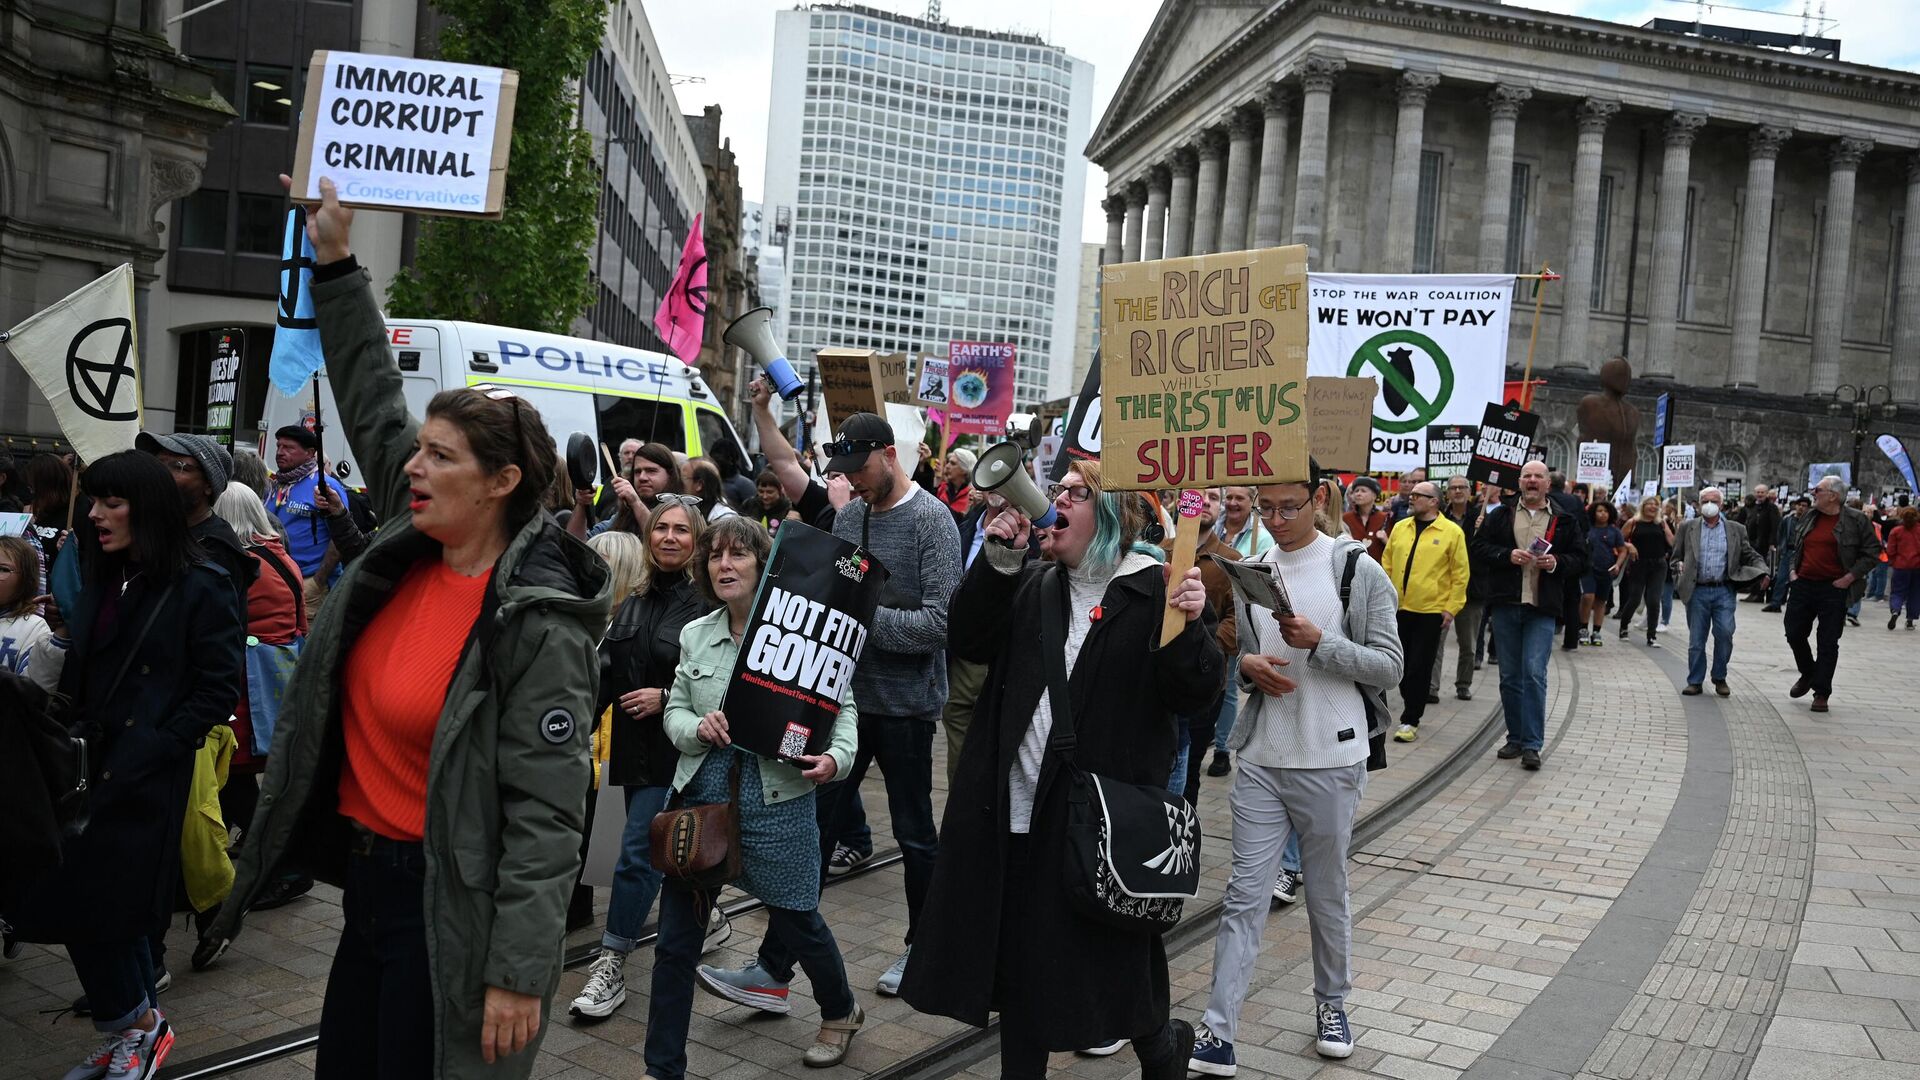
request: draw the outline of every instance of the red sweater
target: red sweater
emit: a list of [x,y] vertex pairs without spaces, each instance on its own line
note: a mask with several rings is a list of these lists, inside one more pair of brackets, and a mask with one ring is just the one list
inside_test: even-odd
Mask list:
[[1884,539],[1885,553],[1892,568],[1908,571],[1920,570],[1920,523],[1912,526],[1898,525],[1887,531]]
[[423,838],[429,758],[446,691],[472,626],[478,619],[489,576],[461,577],[436,558],[415,563],[352,647],[344,673],[342,710],[346,757],[339,784],[339,811],[379,835],[406,842]]

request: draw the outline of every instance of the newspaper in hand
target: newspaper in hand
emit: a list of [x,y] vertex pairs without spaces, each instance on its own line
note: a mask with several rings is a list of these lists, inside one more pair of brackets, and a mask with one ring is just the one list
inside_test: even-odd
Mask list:
[[1235,592],[1249,605],[1266,608],[1273,612],[1276,618],[1293,616],[1289,595],[1283,581],[1270,565],[1225,559],[1218,555],[1210,555],[1212,559],[1227,575]]

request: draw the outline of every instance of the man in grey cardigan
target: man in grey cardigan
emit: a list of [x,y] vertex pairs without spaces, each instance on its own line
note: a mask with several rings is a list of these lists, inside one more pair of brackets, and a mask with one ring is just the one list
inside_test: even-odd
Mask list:
[[1347,1058],[1355,1045],[1344,1004],[1350,987],[1351,916],[1347,885],[1347,862],[1353,824],[1365,785],[1371,734],[1384,728],[1388,714],[1385,689],[1400,683],[1404,658],[1397,628],[1397,595],[1384,570],[1357,541],[1322,535],[1313,521],[1328,499],[1325,485],[1299,482],[1263,486],[1257,491],[1256,512],[1277,542],[1251,562],[1268,566],[1285,583],[1293,611],[1284,616],[1237,602],[1240,689],[1252,695],[1229,740],[1238,764],[1229,796],[1233,811],[1232,867],[1216,942],[1210,999],[1189,1066],[1205,1076],[1233,1076],[1237,1069],[1234,1046],[1239,1016],[1257,959],[1273,883],[1289,836],[1297,831],[1301,839],[1314,967],[1316,1051],[1324,1057]]

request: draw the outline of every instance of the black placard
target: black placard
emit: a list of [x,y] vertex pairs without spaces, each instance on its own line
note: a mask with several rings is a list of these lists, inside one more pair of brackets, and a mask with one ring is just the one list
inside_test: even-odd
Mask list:
[[888,573],[871,554],[848,542],[796,521],[783,522],[757,589],[751,614],[722,706],[733,742],[761,756],[789,761],[822,753],[830,742],[833,723],[851,690],[853,673],[865,644]]
[[1428,425],[1426,435],[1426,471],[1428,480],[1440,481],[1467,474],[1477,444],[1478,428],[1473,425]]
[[1540,415],[1517,408],[1490,403],[1486,407],[1473,454],[1466,473],[1470,480],[1495,486],[1509,492],[1517,492],[1519,476],[1540,423]]

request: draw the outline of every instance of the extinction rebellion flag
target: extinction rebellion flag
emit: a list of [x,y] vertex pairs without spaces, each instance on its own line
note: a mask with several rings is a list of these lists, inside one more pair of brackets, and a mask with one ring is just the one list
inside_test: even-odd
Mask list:
[[788,521],[778,530],[722,706],[733,742],[757,754],[786,761],[822,753],[830,741],[833,722],[850,693],[853,674],[867,638],[888,574],[872,555],[853,544],[798,522]]

